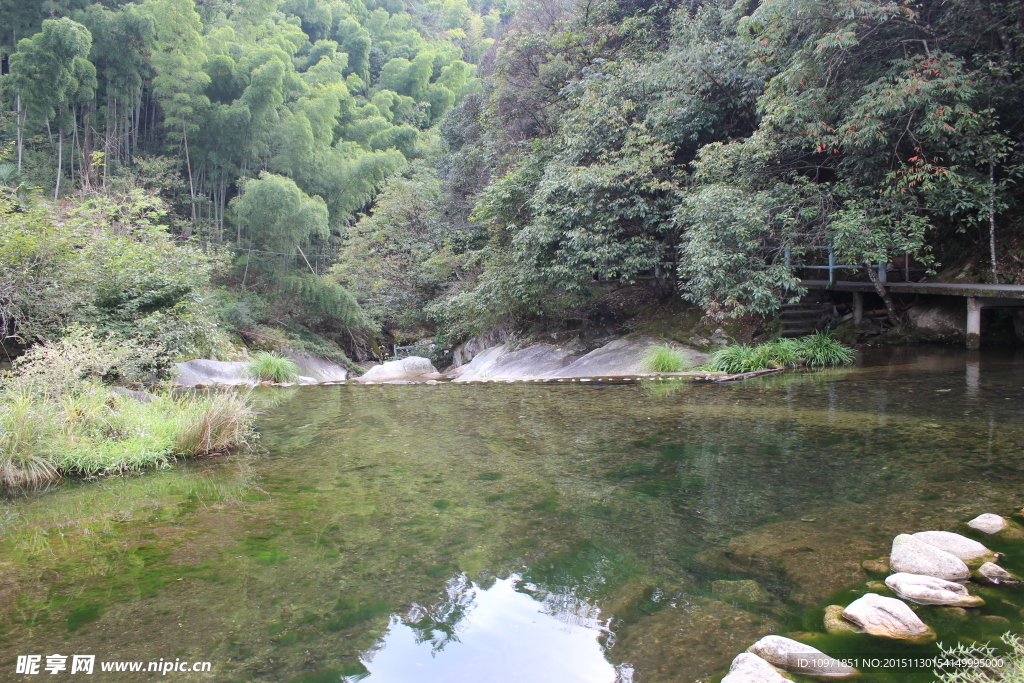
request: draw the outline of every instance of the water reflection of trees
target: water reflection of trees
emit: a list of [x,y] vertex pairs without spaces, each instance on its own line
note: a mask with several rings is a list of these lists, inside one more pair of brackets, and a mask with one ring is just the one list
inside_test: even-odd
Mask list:
[[414,630],[417,644],[430,643],[433,654],[438,653],[451,642],[459,642],[460,625],[473,609],[476,596],[481,588],[475,584],[464,574],[460,574],[447,580],[445,587],[445,598],[430,606],[413,605],[408,612],[400,621]]

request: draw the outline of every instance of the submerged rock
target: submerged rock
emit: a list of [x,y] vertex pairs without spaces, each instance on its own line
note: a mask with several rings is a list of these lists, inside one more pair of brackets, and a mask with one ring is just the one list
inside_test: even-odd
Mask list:
[[893,541],[890,557],[890,563],[892,571],[931,576],[951,581],[963,581],[969,578],[970,570],[961,559],[918,538],[907,534],[899,534]]
[[966,621],[971,616],[963,607],[941,607],[936,609],[936,612],[952,619],[959,621]]
[[984,600],[977,596],[970,595],[968,591],[963,585],[930,576],[904,573],[891,574],[884,583],[900,597],[906,600],[920,604],[943,605],[962,607],[977,607],[984,604]]
[[986,562],[979,567],[971,576],[980,582],[992,585],[1011,585],[1020,583],[1019,579],[1009,572],[1001,567],[991,562]]
[[754,654],[748,652],[744,652],[734,658],[727,675],[722,679],[721,683],[787,683],[788,679],[784,677],[768,662]]
[[847,632],[856,632],[860,629],[854,624],[842,617],[843,606],[839,605],[831,605],[825,608],[824,627],[827,633],[831,634]]
[[874,560],[866,560],[861,564],[862,568],[869,572],[876,573],[888,573],[890,568],[890,559],[887,555]]
[[795,640],[775,635],[762,637],[747,650],[773,665],[790,672],[833,678],[844,678],[857,675],[857,671],[815,648]]
[[717,598],[727,600],[739,600],[754,604],[768,604],[771,600],[771,595],[759,584],[753,580],[738,580],[734,581],[722,580],[712,581],[712,592]]
[[843,610],[843,617],[852,622],[871,635],[919,643],[929,642],[935,639],[936,635],[933,629],[923,623],[920,619],[903,601],[869,593],[854,601]]
[[985,513],[967,522],[967,526],[987,534],[995,534],[1005,529],[1008,525],[1006,519],[1001,516],[990,513]]
[[925,531],[913,534],[913,537],[957,557],[965,563],[976,566],[988,561],[996,559],[996,555],[983,544],[956,533],[941,531]]

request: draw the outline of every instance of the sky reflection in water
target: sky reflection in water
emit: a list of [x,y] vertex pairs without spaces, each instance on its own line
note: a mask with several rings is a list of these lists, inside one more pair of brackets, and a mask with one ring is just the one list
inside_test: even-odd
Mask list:
[[441,608],[432,610],[416,606],[404,617],[393,616],[381,643],[362,658],[370,675],[345,678],[349,682],[382,683],[404,683],[412,680],[421,683],[520,683],[525,680],[534,683],[630,683],[633,671],[627,666],[615,667],[605,659],[599,636],[608,635],[606,622],[599,619],[599,609],[573,597],[537,591],[536,587],[514,574],[506,579],[497,579],[487,590],[461,576],[449,581],[449,598]]

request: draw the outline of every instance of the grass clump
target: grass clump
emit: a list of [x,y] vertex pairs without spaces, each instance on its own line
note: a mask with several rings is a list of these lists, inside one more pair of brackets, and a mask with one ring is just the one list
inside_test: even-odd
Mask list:
[[650,347],[647,351],[644,358],[644,365],[652,372],[660,373],[677,372],[684,370],[687,366],[686,360],[682,350],[667,344],[663,344],[656,346]]
[[733,373],[740,373],[779,367],[793,367],[802,365],[809,367],[824,367],[851,364],[855,357],[854,351],[844,346],[830,335],[825,333],[817,333],[797,339],[781,339],[753,346],[739,345],[728,346],[711,354],[707,367],[712,370]]
[[296,363],[290,359],[273,352],[259,351],[254,354],[251,361],[245,366],[245,373],[254,380],[281,383],[295,382],[299,375],[299,369]]
[[251,437],[254,414],[245,395],[236,393],[186,394],[133,392],[104,384],[104,378],[113,376],[123,380],[136,379],[146,364],[129,362],[147,357],[146,350],[121,341],[98,340],[89,332],[77,330],[60,342],[39,345],[18,360],[15,370],[0,377],[0,484],[25,485],[56,479],[65,474],[94,475],[169,465],[174,458],[203,456],[245,446]]

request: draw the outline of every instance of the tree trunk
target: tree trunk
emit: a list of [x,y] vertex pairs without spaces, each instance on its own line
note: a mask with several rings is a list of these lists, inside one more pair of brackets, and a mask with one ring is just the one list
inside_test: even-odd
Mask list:
[[195,200],[195,189],[189,155],[189,150],[187,138],[187,130],[183,124],[183,140],[189,181],[191,202],[191,216],[194,232],[196,223]]
[[22,121],[20,93],[15,95],[16,119],[17,156],[17,164],[19,175],[22,169],[23,145]]
[[91,191],[94,171],[92,158],[93,150],[92,127],[90,124],[90,118],[91,106],[86,102],[82,107],[83,133],[83,160],[82,181],[84,190]]
[[993,284],[999,284],[996,248],[996,238],[995,234],[996,224],[995,217],[996,213],[995,208],[995,193],[994,170],[994,163],[990,162],[989,192],[990,190],[989,206],[990,240],[989,240],[991,263],[992,261],[992,280]]
[[62,172],[62,157],[64,134],[63,126],[59,127],[58,140],[58,149],[57,168],[54,198],[54,202],[57,201],[60,188],[60,184]]
[[903,320],[896,310],[895,306],[889,294],[884,285],[880,280],[873,266],[867,263],[862,263],[862,267],[866,270],[867,274],[874,287],[876,292],[882,299],[886,306],[889,318],[893,325],[902,332],[905,328],[905,324]]

